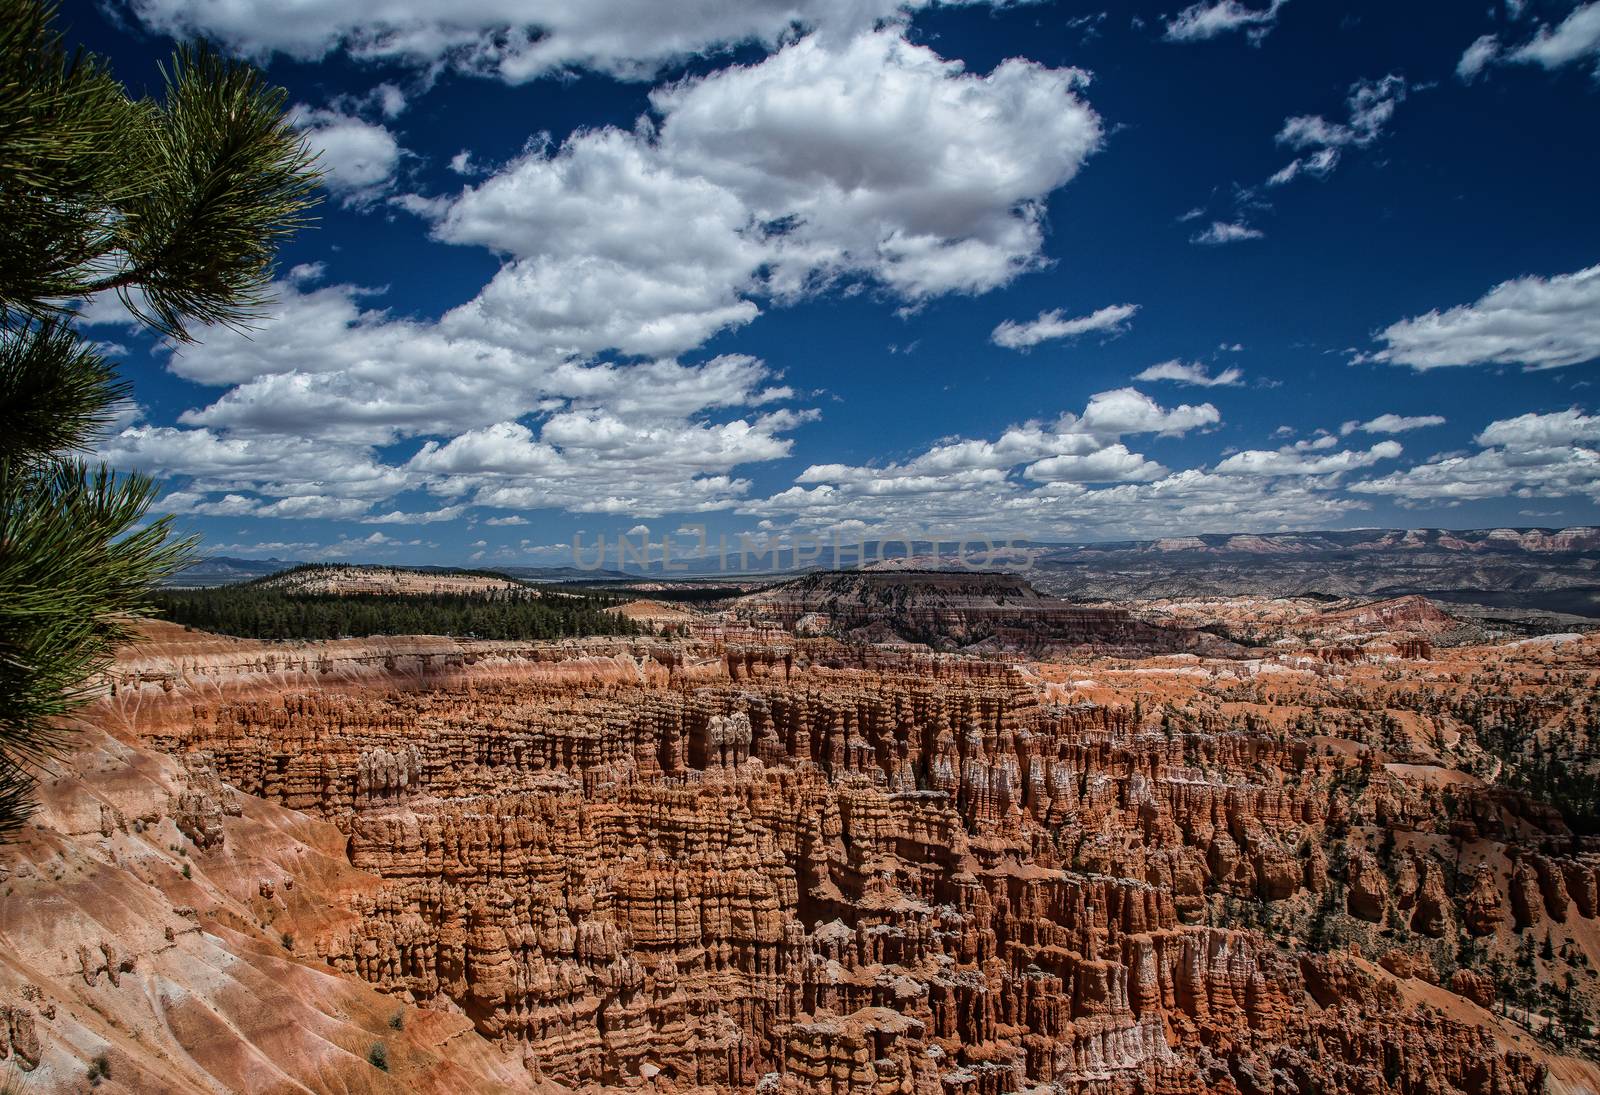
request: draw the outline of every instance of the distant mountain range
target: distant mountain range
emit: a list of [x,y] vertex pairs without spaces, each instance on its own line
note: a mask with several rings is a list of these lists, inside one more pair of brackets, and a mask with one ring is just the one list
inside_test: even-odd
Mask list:
[[1208,535],[1133,542],[1071,545],[1039,552],[1029,576],[1041,588],[1057,595],[1106,600],[1164,597],[1229,596],[1255,593],[1387,597],[1418,594],[1457,604],[1475,604],[1497,609],[1600,617],[1600,528],[1475,530],[1395,529],[1248,535]]
[[200,559],[189,567],[173,575],[162,584],[169,588],[204,588],[238,583],[268,576],[301,565],[299,562],[274,559],[252,559],[223,556],[213,556]]
[[1600,528],[1583,526],[1570,528],[1499,528],[1483,530],[1389,529],[1251,534],[1211,534],[1150,540],[1059,545],[1056,555],[1071,553],[1075,555],[1129,553],[1233,555],[1302,555],[1346,551],[1364,552],[1381,551],[1473,553],[1478,554],[1568,554],[1600,551]]
[[[993,561],[989,568],[1023,572],[1041,590],[1053,595],[1092,600],[1261,594],[1388,597],[1419,594],[1458,604],[1476,604],[1499,609],[1600,617],[1600,527],[1461,529],[1385,529],[1250,534],[1211,534],[1132,541],[1085,543],[1014,542],[1013,554]],[[962,568],[984,559],[978,545],[969,544],[964,559],[947,543],[870,542],[816,552],[776,549],[757,556],[737,552],[675,559],[673,572],[629,565],[627,570],[518,566],[492,568],[497,572],[526,581],[551,582],[698,579],[753,574],[780,576],[813,570],[922,568]],[[253,579],[296,566],[296,562],[218,556],[203,560],[168,583],[177,586],[212,586]],[[450,566],[417,566],[418,571],[452,570]]]

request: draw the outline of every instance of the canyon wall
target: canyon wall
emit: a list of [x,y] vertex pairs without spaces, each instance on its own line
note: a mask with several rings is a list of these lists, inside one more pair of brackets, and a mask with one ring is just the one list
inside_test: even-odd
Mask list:
[[[124,662],[96,718],[181,763],[199,789],[173,812],[202,866],[227,815],[212,803],[224,790],[336,828],[355,878],[335,916],[296,931],[295,952],[407,1004],[458,1017],[510,1053],[532,1082],[737,1090],[1006,1093],[1044,1084],[1081,1092],[1533,1092],[1547,1082],[1549,1057],[1474,1004],[1424,979],[1423,948],[1399,948],[1380,965],[1349,942],[1311,944],[1320,924],[1393,921],[1422,941],[1595,915],[1595,863],[1533,806],[1457,787],[1446,823],[1440,789],[1386,770],[1370,748],[1343,749],[1199,696],[1238,690],[1189,660],[1146,670],[1147,682],[1201,682],[1109,700],[1095,682],[1053,685],[1034,667],[803,639],[769,644],[736,634],[723,640],[615,641],[524,646],[421,641],[361,650],[354,644],[272,649],[245,645]],[[1466,845],[1483,867],[1458,869],[1445,853],[1451,825],[1471,825]],[[255,896],[289,922],[290,892],[268,877]],[[1530,850],[1503,879],[1505,836]],[[1327,676],[1305,673],[1302,688],[1328,691]],[[1381,830],[1405,834],[1400,847],[1379,846]],[[1411,998],[1443,991],[1448,1008]]]

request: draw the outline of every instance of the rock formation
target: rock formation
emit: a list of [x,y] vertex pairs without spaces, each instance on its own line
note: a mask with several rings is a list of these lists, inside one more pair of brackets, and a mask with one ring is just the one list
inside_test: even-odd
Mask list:
[[976,647],[993,650],[1042,652],[1065,648],[1119,649],[1142,653],[1197,649],[1221,650],[1228,644],[1200,632],[1157,627],[1135,619],[1125,608],[1083,607],[1040,594],[1025,579],[1013,574],[966,571],[829,571],[798,578],[736,600],[733,610],[741,616],[769,621],[802,634],[844,635],[857,639],[927,643],[941,648]]
[[[969,1093],[1427,1092],[1522,1093],[1596,1074],[1484,1007],[1503,993],[1471,947],[1513,958],[1515,925],[1552,929],[1574,955],[1594,940],[1596,859],[1549,808],[1468,775],[1480,756],[1462,683],[1475,673],[1509,696],[1547,670],[1512,650],[1448,656],[1402,680],[1375,667],[1169,657],[1016,663],[717,627],[690,638],[525,644],[409,640],[282,647],[223,642],[206,651],[158,629],[120,664],[95,715],[118,750],[160,777],[140,796],[86,793],[53,822],[102,848],[95,871],[161,870],[161,902],[141,911],[144,935],[86,916],[46,980],[63,1007],[221,965],[225,951],[303,991],[359,1028],[339,1036],[359,1050],[386,1000],[439,1039],[405,1059],[416,1090],[589,1085],[665,1090]],[[39,1018],[18,965],[4,983],[8,1043],[23,1060],[96,1044]],[[261,1074],[203,1067],[225,1087],[257,1091]],[[245,1010],[281,1006],[260,986]],[[55,949],[35,923],[29,949]],[[1533,958],[1547,980],[1562,960]],[[43,844],[26,869],[48,871]]]

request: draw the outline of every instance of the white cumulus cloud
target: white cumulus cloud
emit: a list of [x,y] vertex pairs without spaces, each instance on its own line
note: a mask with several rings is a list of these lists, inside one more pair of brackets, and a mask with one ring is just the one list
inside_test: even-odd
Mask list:
[[1391,434],[1440,425],[1447,421],[1444,417],[1437,415],[1405,416],[1392,413],[1386,413],[1363,422],[1354,420],[1343,423],[1339,433],[1346,436],[1357,431],[1370,433]]
[[297,106],[291,114],[291,122],[303,134],[310,149],[318,155],[317,166],[323,173],[323,183],[344,205],[367,205],[391,189],[402,154],[398,140],[387,128],[338,111]]
[[1441,454],[1410,468],[1350,486],[1353,492],[1391,496],[1403,505],[1445,504],[1486,499],[1583,497],[1600,501],[1600,454],[1594,447],[1600,440],[1600,416],[1590,416],[1575,408],[1553,413],[1529,413],[1492,422],[1475,437],[1478,452]]
[[1215,467],[1218,474],[1228,475],[1269,476],[1306,476],[1335,474],[1370,466],[1382,460],[1395,458],[1402,454],[1402,446],[1398,442],[1386,441],[1377,443],[1367,450],[1346,450],[1325,455],[1310,455],[1308,450],[1320,447],[1314,445],[1304,449],[1288,447],[1275,450],[1249,450],[1227,457]]
[[1564,411],[1544,414],[1530,413],[1490,423],[1475,439],[1479,445],[1522,450],[1584,442],[1589,443],[1600,441],[1600,416],[1585,415],[1578,409],[1572,408]]
[[1241,30],[1247,31],[1253,41],[1258,41],[1268,33],[1275,24],[1280,10],[1288,0],[1271,0],[1265,8],[1253,8],[1237,0],[1212,0],[1194,4],[1184,9],[1165,23],[1165,36],[1169,41],[1186,42],[1205,40]]
[[1500,44],[1497,36],[1493,34],[1485,34],[1473,41],[1463,53],[1456,66],[1456,75],[1463,81],[1470,82],[1478,76],[1485,68],[1497,58],[1500,52]]
[[569,69],[590,69],[626,79],[648,79],[668,64],[749,42],[773,48],[800,27],[845,37],[929,4],[931,0],[697,0],[693,4],[648,0],[391,0],[379,6],[339,0],[253,0],[249,3],[219,3],[214,0],[131,0],[132,11],[147,28],[179,37],[205,35],[253,57],[278,53],[310,61],[340,50],[359,60],[399,62],[425,69],[447,66],[516,83]]
[[1265,233],[1242,222],[1231,222],[1215,221],[1206,229],[1191,238],[1192,243],[1208,245],[1220,245],[1263,238]]
[[1149,382],[1170,381],[1187,385],[1207,387],[1224,387],[1241,385],[1243,377],[1242,369],[1230,367],[1213,376],[1205,365],[1173,359],[1155,364],[1148,367],[1135,376],[1136,380]]
[[1347,96],[1348,118],[1344,122],[1332,121],[1321,115],[1298,115],[1286,119],[1276,138],[1277,142],[1303,153],[1268,179],[1268,185],[1282,185],[1301,175],[1326,176],[1336,167],[1346,147],[1364,148],[1374,143],[1392,119],[1397,105],[1404,100],[1409,87],[1403,78],[1392,74],[1377,80],[1361,80],[1350,86]]
[[911,304],[945,292],[987,292],[1040,265],[1043,199],[1073,177],[1100,143],[1100,120],[1079,96],[1083,74],[1013,59],[978,77],[889,28],[842,42],[803,38],[761,62],[659,89],[650,96],[660,120],[650,131],[582,130],[556,149],[537,147],[455,198],[411,203],[434,219],[439,240],[490,247],[513,258],[455,319],[489,338],[510,344],[557,337],[574,353],[613,347],[631,353],[676,353],[760,314],[752,295],[791,300],[848,277],[871,278]]
[[[1600,59],[1600,1],[1577,5],[1557,26],[1541,25],[1531,38],[1519,45],[1506,47],[1496,34],[1485,34],[1474,40],[1464,51],[1457,64],[1456,75],[1465,82],[1471,82],[1492,64],[1534,64],[1551,71],[1581,61]],[[1515,21],[1522,13],[1523,7],[1508,5],[1508,17]]]
[[1554,29],[1542,25],[1531,40],[1507,54],[1507,60],[1537,64],[1550,70],[1578,61],[1600,56],[1600,1],[1580,5],[1572,11]]
[[1138,310],[1138,305],[1124,304],[1104,307],[1089,315],[1066,319],[1062,309],[1043,311],[1035,320],[1022,322],[1007,320],[998,325],[991,334],[993,344],[1012,349],[1026,349],[1048,340],[1076,337],[1088,333],[1120,334],[1127,329],[1127,323]]
[[1120,442],[1095,452],[1081,455],[1071,454],[1046,458],[1028,466],[1023,473],[1028,479],[1046,482],[1100,483],[1109,482],[1138,482],[1158,479],[1167,474],[1167,469],[1158,463],[1128,449]]
[[1454,366],[1487,365],[1520,365],[1533,370],[1572,366],[1600,357],[1600,269],[1600,265],[1553,277],[1527,276],[1501,283],[1473,303],[1398,321],[1375,335],[1385,346],[1368,358],[1421,370]]

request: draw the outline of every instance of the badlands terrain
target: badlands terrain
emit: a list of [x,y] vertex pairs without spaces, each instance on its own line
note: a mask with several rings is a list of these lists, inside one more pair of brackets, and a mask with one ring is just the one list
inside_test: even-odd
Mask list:
[[1595,1025],[1600,1012],[1600,634],[1499,631],[1422,597],[1176,596],[1085,606],[1056,601],[1014,576],[821,574],[707,606],[654,598],[617,606],[648,634],[540,642],[408,637],[269,643],[145,623],[81,718],[80,749],[47,774],[34,823],[0,853],[0,1063],[19,1091],[466,1092],[593,1090],[879,1093],[1571,1093],[1600,1091]]

